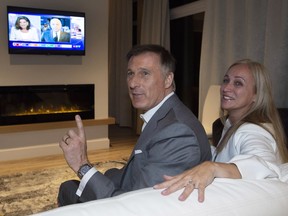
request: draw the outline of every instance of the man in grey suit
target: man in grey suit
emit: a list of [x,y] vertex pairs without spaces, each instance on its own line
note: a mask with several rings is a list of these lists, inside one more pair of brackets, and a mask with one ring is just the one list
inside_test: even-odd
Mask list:
[[56,18],[52,18],[50,21],[50,30],[47,30],[43,32],[41,37],[41,41],[46,42],[55,42],[53,43],[62,42],[70,42],[70,33],[66,32],[65,33],[62,29],[62,24],[60,19]]
[[68,181],[61,184],[58,196],[58,201],[60,206],[115,196],[120,194],[126,192],[152,186],[163,181],[163,176],[168,175],[173,176],[204,161],[211,159],[210,146],[205,132],[201,124],[193,114],[179,99],[174,92],[175,88],[174,80],[175,60],[167,50],[158,45],[141,45],[133,48],[127,55],[128,64],[127,81],[131,102],[135,108],[144,110],[145,112],[141,117],[144,122],[141,134],[136,144],[126,165],[121,169],[112,169],[103,174],[96,170],[89,161],[87,155],[87,147],[83,125],[80,116],[76,116],[77,131],[69,130],[63,137],[59,144],[63,151],[66,160],[68,164],[79,177],[82,181]]

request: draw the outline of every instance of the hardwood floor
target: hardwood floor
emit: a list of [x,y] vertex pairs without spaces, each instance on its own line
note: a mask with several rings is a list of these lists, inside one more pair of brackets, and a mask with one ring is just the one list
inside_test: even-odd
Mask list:
[[[110,148],[108,149],[88,151],[89,159],[92,163],[95,162],[113,160],[117,160],[129,157],[130,154],[138,138],[134,131],[130,128],[124,127],[120,127],[116,125],[110,125],[109,130]],[[62,154],[60,155],[49,156],[27,159],[19,160],[3,162],[0,163],[0,175],[6,174],[10,174],[15,172],[24,171],[29,171],[42,169],[54,167],[67,166],[64,158]]]

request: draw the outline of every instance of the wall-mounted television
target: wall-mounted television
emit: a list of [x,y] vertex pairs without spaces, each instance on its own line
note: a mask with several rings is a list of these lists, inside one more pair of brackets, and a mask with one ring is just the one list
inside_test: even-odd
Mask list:
[[85,12],[80,12],[64,11],[60,10],[44,9],[21,7],[11,6],[7,6],[7,18],[8,22],[7,26],[8,32],[8,48],[9,54],[35,54],[58,55],[85,55],[85,37],[86,39],[85,30]]

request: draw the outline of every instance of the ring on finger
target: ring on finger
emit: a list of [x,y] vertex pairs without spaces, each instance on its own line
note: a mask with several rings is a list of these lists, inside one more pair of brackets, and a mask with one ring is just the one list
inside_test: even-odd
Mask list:
[[68,145],[67,141],[70,137],[71,136],[67,136],[64,141],[67,145]]
[[193,182],[193,180],[191,178],[186,185],[187,186],[192,184]]

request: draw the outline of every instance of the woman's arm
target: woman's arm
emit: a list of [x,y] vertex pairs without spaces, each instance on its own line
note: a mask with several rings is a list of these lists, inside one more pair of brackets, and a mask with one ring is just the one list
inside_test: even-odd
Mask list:
[[[234,148],[234,153],[229,156],[229,161],[221,161],[229,163],[234,163],[237,167],[243,179],[254,179],[279,178],[279,164],[281,164],[280,156],[279,156],[275,139],[272,136],[268,131],[257,125],[253,124],[245,124],[238,129],[228,145],[233,146],[226,152],[232,152]],[[219,153],[220,159],[221,157]]]

